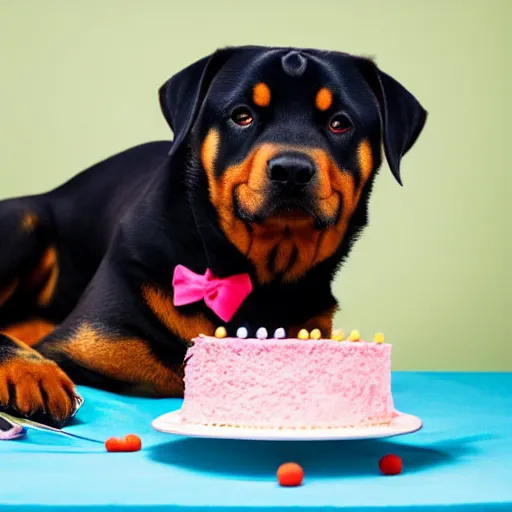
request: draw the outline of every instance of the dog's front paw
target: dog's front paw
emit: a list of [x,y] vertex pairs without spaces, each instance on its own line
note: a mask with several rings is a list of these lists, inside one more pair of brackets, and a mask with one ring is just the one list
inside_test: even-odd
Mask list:
[[46,359],[33,351],[17,348],[5,359],[0,364],[0,409],[16,416],[31,419],[58,426],[65,424],[74,414],[76,407],[76,395],[73,383],[65,373],[52,361]]

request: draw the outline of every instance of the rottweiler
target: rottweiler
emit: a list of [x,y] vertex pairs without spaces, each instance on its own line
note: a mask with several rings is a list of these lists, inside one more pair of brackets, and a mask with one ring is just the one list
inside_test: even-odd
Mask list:
[[[183,392],[184,356],[191,339],[200,334],[211,335],[222,324],[232,336],[241,325],[252,335],[263,325],[269,332],[284,327],[291,338],[302,328],[317,329],[329,337],[338,303],[331,291],[332,280],[368,221],[368,199],[384,153],[390,170],[400,184],[400,160],[417,141],[428,115],[417,99],[396,80],[378,68],[373,59],[338,52],[301,48],[247,46],[223,48],[179,71],[158,90],[163,115],[174,135],[173,140],[144,143],[97,163],[50,192],[0,201],[0,407],[5,411],[62,427],[74,413],[75,383],[158,397],[180,397]],[[190,301],[176,300],[176,270],[180,267],[182,278],[200,294]],[[245,281],[245,292],[233,301],[230,289]],[[221,313],[212,304],[227,299],[230,311]]]

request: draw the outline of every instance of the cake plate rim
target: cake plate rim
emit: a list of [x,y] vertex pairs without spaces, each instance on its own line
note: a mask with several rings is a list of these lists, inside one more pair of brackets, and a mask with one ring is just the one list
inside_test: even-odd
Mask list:
[[362,427],[322,428],[306,429],[237,427],[229,426],[214,426],[186,423],[181,420],[181,409],[163,414],[152,421],[152,427],[159,432],[187,437],[213,439],[257,441],[332,441],[377,439],[386,438],[415,433],[423,427],[423,422],[419,417],[397,411],[395,416],[390,425],[381,425]]

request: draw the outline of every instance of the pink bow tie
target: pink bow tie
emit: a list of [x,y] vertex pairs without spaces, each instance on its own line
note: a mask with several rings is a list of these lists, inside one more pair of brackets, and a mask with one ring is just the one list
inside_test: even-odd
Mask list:
[[244,301],[252,290],[252,286],[250,278],[248,274],[240,274],[221,279],[214,276],[208,268],[203,276],[198,274],[181,265],[177,265],[175,269],[173,278],[174,298],[174,306],[180,306],[204,300],[205,304],[213,311],[225,322],[229,322]]

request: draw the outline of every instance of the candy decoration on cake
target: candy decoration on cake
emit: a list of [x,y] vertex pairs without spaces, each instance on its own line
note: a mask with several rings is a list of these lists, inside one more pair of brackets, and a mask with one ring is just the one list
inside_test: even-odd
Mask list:
[[263,327],[261,327],[257,330],[256,335],[256,337],[261,340],[267,339],[268,335],[268,334],[267,330]]
[[223,338],[227,337],[227,332],[225,328],[226,327],[221,326],[217,328],[215,332],[215,337],[218,338]]
[[384,334],[382,333],[376,333],[374,338],[374,342],[380,344],[384,343],[385,339],[384,338]]
[[298,334],[298,339],[305,340],[309,339],[309,332],[305,329],[301,329]]
[[402,459],[398,456],[394,454],[387,454],[380,459],[379,464],[379,469],[383,475],[396,475],[401,473],[403,468],[403,464]]
[[348,341],[357,342],[361,340],[361,336],[358,330],[352,330],[350,334],[349,333]]
[[277,471],[277,476],[278,482],[281,486],[290,487],[294,487],[299,486],[302,484],[304,476],[304,471],[302,467],[296,463],[290,462],[281,465]]
[[274,334],[274,338],[277,339],[282,339],[286,338],[286,333],[284,328],[277,328]]
[[317,340],[321,339],[322,335],[320,330],[318,329],[313,329],[310,333],[310,335],[309,335],[311,339]]
[[343,341],[345,337],[345,336],[344,332],[340,329],[335,329],[337,330],[333,330],[331,337],[332,340],[337,341]]
[[242,339],[246,339],[248,336],[248,330],[244,327],[239,327],[236,334],[238,338]]

